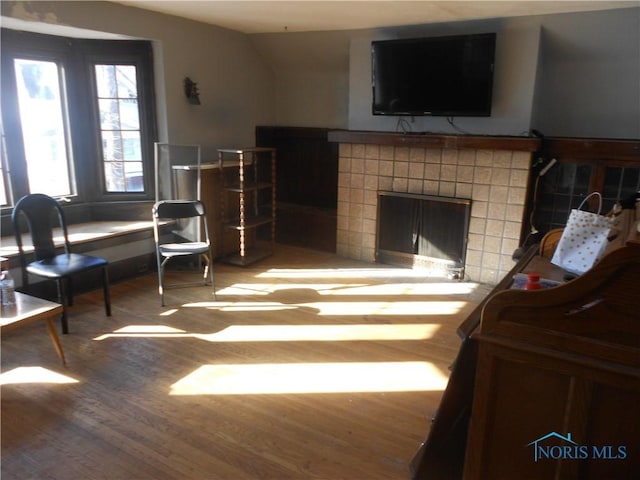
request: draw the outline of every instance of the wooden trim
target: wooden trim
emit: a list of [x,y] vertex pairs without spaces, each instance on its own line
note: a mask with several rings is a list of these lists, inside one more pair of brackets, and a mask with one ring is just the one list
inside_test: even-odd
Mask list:
[[329,142],[346,143],[356,143],[403,146],[414,146],[431,148],[474,149],[514,150],[534,152],[543,149],[546,154],[559,159],[563,158],[593,160],[617,160],[634,164],[640,164],[640,140],[632,139],[610,139],[555,137],[538,138],[526,137],[425,134],[366,131],[334,130],[329,132],[328,136]]
[[540,148],[540,139],[529,137],[456,135],[428,134],[409,134],[389,132],[334,130],[329,132],[328,137],[329,142],[346,143],[354,143],[405,146],[429,148],[464,149],[509,150],[534,152]]
[[589,160],[616,160],[624,162],[630,162],[635,166],[640,165],[640,140],[577,138],[566,138],[553,137],[544,139],[544,151],[549,157],[553,157],[558,159]]
[[255,126],[256,146],[270,146],[264,143],[270,141],[271,138],[281,138],[287,140],[294,138],[308,138],[322,140],[326,140],[327,136],[330,131],[328,128],[320,127],[300,127],[278,126]]

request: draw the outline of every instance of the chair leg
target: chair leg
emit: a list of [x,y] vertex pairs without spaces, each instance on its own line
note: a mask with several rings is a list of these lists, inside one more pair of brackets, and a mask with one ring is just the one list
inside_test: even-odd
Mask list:
[[68,334],[69,332],[68,322],[67,317],[67,306],[63,304],[63,311],[60,318],[61,322],[62,333],[64,334]]
[[[201,255],[204,259],[203,280],[203,285],[207,285],[207,284],[209,280],[208,276],[209,278],[208,272],[209,274],[210,263],[209,258],[206,254],[202,254],[204,255]],[[199,258],[199,265],[202,266],[202,263]]]
[[111,304],[109,284],[109,279],[107,267],[105,266],[102,270],[103,293],[106,315],[111,317]]
[[55,282],[57,283],[58,297],[58,301],[62,304],[63,310],[61,316],[61,325],[63,334],[68,334],[69,332],[67,316],[67,305],[64,284],[64,278],[60,278]]
[[67,299],[67,304],[68,306],[72,306],[74,301],[73,284],[72,277],[67,277],[66,281],[67,281],[66,295]]
[[158,281],[158,292],[161,298],[161,306],[164,306],[163,278],[163,268],[164,262],[160,259],[162,258],[156,244],[156,259],[157,263]]
[[158,261],[158,266],[159,288],[159,292],[161,299],[161,306],[163,307],[165,306],[164,295],[164,269],[166,264],[169,260],[169,256],[162,261]]
[[[217,300],[215,287],[214,278],[213,266],[212,262],[213,262],[212,258],[214,257],[205,255],[206,263],[206,267],[204,268],[208,269],[208,271],[212,288],[213,292],[214,300],[218,301]],[[205,277],[207,273],[205,269]],[[206,280],[205,283],[206,285]]]

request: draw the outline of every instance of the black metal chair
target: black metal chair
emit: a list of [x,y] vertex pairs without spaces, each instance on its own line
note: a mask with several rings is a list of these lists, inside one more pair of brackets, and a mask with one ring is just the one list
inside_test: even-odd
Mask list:
[[[164,306],[164,289],[171,287],[179,287],[196,285],[200,284],[205,285],[210,281],[215,299],[215,288],[212,262],[213,258],[210,241],[204,204],[200,201],[194,200],[166,200],[155,203],[152,210],[154,227],[154,235],[156,250],[159,286],[159,293],[161,297],[161,305]],[[166,285],[164,279],[164,270],[167,263],[174,257],[197,256],[205,259],[203,281],[195,282],[177,283]],[[160,229],[162,221],[170,221],[173,227],[174,243],[161,243],[160,236]],[[204,230],[204,240],[200,234]]]
[[[29,283],[29,274],[50,280],[55,280],[57,284],[58,301],[63,305],[63,312],[61,317],[62,331],[68,334],[67,305],[73,305],[73,288],[72,277],[82,272],[101,269],[106,316],[111,316],[111,309],[108,273],[108,263],[106,259],[99,257],[75,253],[71,253],[68,231],[63,210],[55,199],[43,194],[30,194],[21,198],[15,205],[12,215],[12,222],[21,262],[23,287],[27,287]],[[24,217],[33,244],[35,260],[29,262],[23,244],[23,224],[22,217]],[[54,230],[57,226],[61,229],[64,242],[64,253],[59,253],[54,241]]]

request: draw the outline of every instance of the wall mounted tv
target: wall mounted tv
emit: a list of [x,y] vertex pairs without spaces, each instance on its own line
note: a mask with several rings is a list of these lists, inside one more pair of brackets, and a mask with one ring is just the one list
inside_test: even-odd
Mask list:
[[372,75],[373,97],[372,114],[377,115],[439,116],[491,116],[494,61],[496,33],[477,34],[411,39],[376,41],[372,42]]

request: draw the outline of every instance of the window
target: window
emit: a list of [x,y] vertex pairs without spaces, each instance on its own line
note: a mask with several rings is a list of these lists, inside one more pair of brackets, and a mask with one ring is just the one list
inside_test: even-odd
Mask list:
[[136,67],[125,65],[95,65],[95,74],[99,107],[104,175],[107,192],[113,192],[143,191],[143,170],[136,73]]
[[67,146],[68,124],[65,108],[66,103],[62,89],[64,82],[62,78],[62,68],[56,62],[16,58],[14,64],[20,120],[29,187],[29,191],[44,193],[51,196],[66,196],[75,193],[75,187],[72,183],[70,173],[72,167]]
[[2,168],[0,172],[0,200],[8,207],[24,194],[38,192],[80,203],[153,199],[153,143],[155,139],[155,120],[153,91],[152,52],[150,43],[142,41],[74,39],[2,29],[2,118],[4,146]]
[[9,200],[11,197],[9,188],[7,171],[7,158],[6,153],[4,131],[0,120],[0,132],[2,132],[0,140],[0,207],[3,207],[9,204]]

